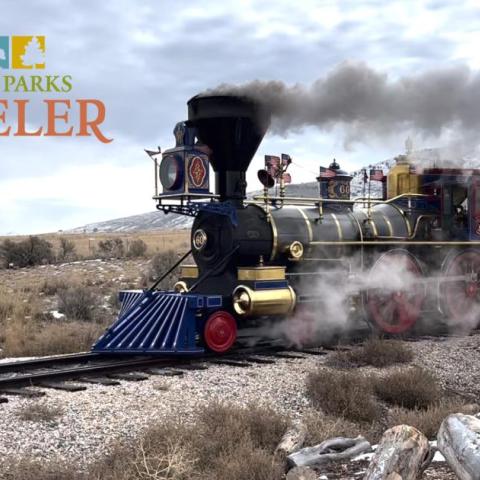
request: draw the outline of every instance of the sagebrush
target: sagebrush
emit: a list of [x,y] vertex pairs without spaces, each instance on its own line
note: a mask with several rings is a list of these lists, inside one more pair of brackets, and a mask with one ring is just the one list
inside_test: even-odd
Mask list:
[[49,463],[26,459],[19,461],[4,462],[3,469],[11,474],[11,478],[22,480],[168,480],[279,480],[283,475],[283,465],[274,454],[274,450],[287,426],[287,420],[270,409],[251,405],[243,408],[227,404],[215,403],[201,409],[196,421],[189,425],[171,420],[161,421],[151,427],[136,440],[114,445],[109,454],[86,468],[79,468],[64,462],[53,462]]
[[396,364],[408,363],[413,360],[413,353],[410,347],[398,340],[388,340],[377,338],[368,339],[368,340],[361,345],[351,350],[335,352],[329,360],[329,364],[342,367],[353,367],[370,365],[376,367],[381,368]]
[[425,369],[416,366],[396,370],[380,377],[372,377],[372,382],[375,386],[375,392],[381,399],[388,403],[411,409],[418,408],[426,408],[438,401],[441,397],[441,389],[435,377]]
[[319,368],[316,372],[311,373],[307,378],[307,394],[313,406],[321,409],[324,413],[343,417],[353,421],[359,421],[372,422],[378,419],[379,410],[373,394],[373,386],[370,379],[360,373]]

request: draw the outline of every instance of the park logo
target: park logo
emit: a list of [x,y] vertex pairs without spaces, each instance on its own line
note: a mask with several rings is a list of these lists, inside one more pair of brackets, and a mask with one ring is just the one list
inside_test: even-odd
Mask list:
[[45,69],[45,55],[46,51],[45,40],[45,36],[25,36],[13,35],[11,36],[0,36],[0,69]]
[[[70,95],[66,98],[51,97],[50,95],[59,93],[70,94],[73,88],[73,75],[46,71],[46,37],[41,35],[0,35],[0,140],[4,137],[94,137],[102,143],[109,143],[114,139],[104,136],[101,127],[106,117],[106,106],[101,100],[93,98],[72,99]],[[35,112],[43,111],[43,118],[39,119]],[[33,95],[25,98],[26,93]],[[53,64],[49,59],[49,68]],[[14,95],[23,95],[19,98]]]

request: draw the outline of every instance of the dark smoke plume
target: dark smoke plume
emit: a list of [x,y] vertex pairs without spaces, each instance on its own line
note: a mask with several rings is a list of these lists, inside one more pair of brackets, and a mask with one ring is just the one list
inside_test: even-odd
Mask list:
[[266,82],[257,80],[238,86],[224,84],[206,93],[219,93],[246,96],[261,102],[272,114],[272,129],[274,133],[286,135],[289,130],[297,130],[307,126],[314,126],[326,131],[337,125],[344,126],[348,140],[361,140],[372,135],[378,136],[410,130],[423,137],[438,137],[447,131],[461,133],[461,137],[476,136],[480,126],[480,73],[463,66],[434,70],[393,80],[387,74],[379,72],[362,63],[347,63],[341,64],[323,78],[318,79],[310,87],[299,85],[289,86],[279,81]]

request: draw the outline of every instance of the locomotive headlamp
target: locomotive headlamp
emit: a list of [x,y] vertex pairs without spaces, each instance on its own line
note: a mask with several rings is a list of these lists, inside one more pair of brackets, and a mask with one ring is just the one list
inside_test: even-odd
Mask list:
[[201,250],[206,246],[208,239],[206,232],[202,229],[197,229],[194,233],[192,242],[195,249],[199,251]]
[[172,155],[167,155],[169,156],[164,157],[160,165],[160,180],[165,191],[178,189],[181,185],[183,181],[184,175],[184,169],[182,164],[182,160],[176,156]]

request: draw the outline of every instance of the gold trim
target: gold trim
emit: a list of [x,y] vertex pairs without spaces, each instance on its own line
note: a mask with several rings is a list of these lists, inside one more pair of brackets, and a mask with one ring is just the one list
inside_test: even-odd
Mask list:
[[181,265],[180,270],[180,277],[185,278],[198,278],[198,266],[196,265]]
[[[291,197],[287,196],[283,197],[273,196],[269,196],[266,200],[273,201],[296,201],[304,203],[313,203],[316,205],[326,203],[343,203],[347,204],[356,203],[366,203],[367,201],[372,204],[389,204],[394,201],[404,197],[427,197],[432,196],[427,194],[405,193],[386,200],[380,199],[372,199],[368,197],[359,197],[347,200],[341,199],[328,199],[308,197]],[[252,197],[254,201],[250,201],[244,202],[255,204],[255,201],[265,201],[266,197],[261,195],[257,195]]]
[[304,253],[304,249],[303,244],[299,241],[293,241],[288,248],[288,251],[290,255],[290,260],[294,260],[298,261],[302,258]]
[[437,216],[435,215],[425,215],[421,214],[417,219],[414,228],[413,232],[410,236],[406,237],[393,236],[393,234],[391,237],[379,236],[380,239],[387,239],[389,238],[393,240],[411,240],[415,238],[417,234],[420,223],[424,218],[434,218]]
[[372,226],[372,229],[374,237],[378,237],[378,231],[375,222],[372,217],[369,217],[369,216],[365,211],[361,210],[360,209],[359,213],[364,215],[365,217],[365,221],[362,221],[362,223],[367,223]]
[[338,236],[340,242],[343,241],[343,232],[339,221],[337,217],[334,213],[332,213],[330,214],[333,219],[335,223],[337,228]]
[[391,236],[395,235],[394,234],[392,225],[389,219],[382,213],[380,213],[384,220],[387,225],[390,235]]
[[408,237],[411,237],[412,235],[412,231],[410,223],[406,216],[406,214],[401,208],[394,204],[390,204],[390,206],[394,207],[401,215],[403,218],[406,224],[408,233]]
[[273,280],[285,280],[285,267],[275,266],[268,266],[266,267],[239,267],[237,270],[237,279],[240,281],[250,281]]
[[301,214],[305,220],[307,226],[309,242],[312,242],[313,238],[313,233],[311,224],[309,219],[304,210],[299,206],[295,206],[296,208]]
[[349,212],[350,218],[353,218],[355,222],[357,225],[359,233],[360,239],[360,241],[363,241],[363,231],[359,221],[357,217],[351,212]]
[[270,261],[273,261],[277,253],[278,247],[278,233],[275,220],[273,216],[274,215],[270,215],[270,222],[272,229],[272,250],[270,258]]

